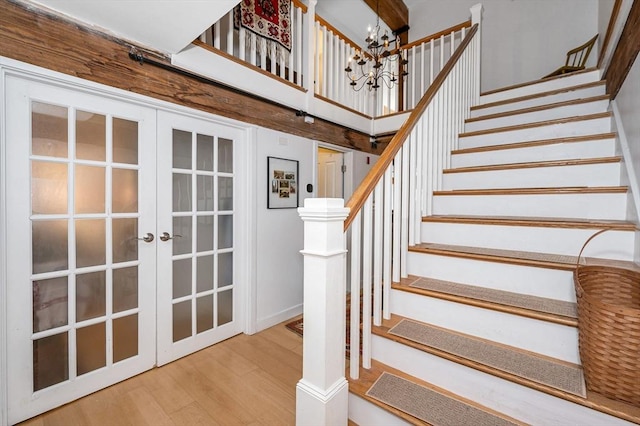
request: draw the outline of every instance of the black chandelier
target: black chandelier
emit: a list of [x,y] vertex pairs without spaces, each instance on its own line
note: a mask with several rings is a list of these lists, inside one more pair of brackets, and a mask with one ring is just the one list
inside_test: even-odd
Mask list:
[[[365,41],[368,50],[360,55],[356,54],[353,58],[349,58],[345,71],[352,87],[354,91],[358,91],[367,86],[369,90],[377,90],[383,84],[391,89],[399,79],[408,75],[407,68],[408,61],[399,47],[400,43],[400,38],[397,32],[393,33],[395,37],[392,41],[386,31],[380,36],[380,31],[379,0],[376,3],[376,25],[373,29],[369,26],[368,31],[368,35]],[[397,61],[399,64],[398,71],[399,75],[394,71],[389,70],[389,65]],[[354,70],[351,66],[351,60],[355,61]],[[390,50],[389,45],[394,45],[396,49]]]

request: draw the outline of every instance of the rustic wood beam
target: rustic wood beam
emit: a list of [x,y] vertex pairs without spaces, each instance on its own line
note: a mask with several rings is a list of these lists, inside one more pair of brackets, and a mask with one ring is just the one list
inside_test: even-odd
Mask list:
[[[395,31],[404,28],[408,28],[409,22],[409,14],[407,6],[404,4],[403,0],[379,0],[379,13],[380,19],[386,23],[392,31]],[[377,4],[378,0],[364,0],[367,5],[375,12],[377,12]]]
[[617,95],[625,80],[640,50],[640,0],[634,0],[622,33],[619,41],[616,47],[610,64],[603,78],[606,80],[606,91],[614,100]]
[[[7,0],[0,0],[0,55],[73,76],[225,117],[287,133],[354,149],[378,154],[380,152],[372,150],[369,135],[317,118],[312,126],[308,124],[289,107],[264,102],[254,96],[220,85],[216,85],[162,68],[136,62],[130,59],[129,53],[132,46],[149,55],[154,54],[140,47],[93,30],[41,9]],[[168,59],[157,55],[156,60],[163,61],[170,65]]]

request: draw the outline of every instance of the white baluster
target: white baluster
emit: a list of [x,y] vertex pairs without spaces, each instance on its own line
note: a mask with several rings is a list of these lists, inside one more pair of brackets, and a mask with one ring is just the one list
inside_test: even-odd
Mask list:
[[362,364],[364,368],[371,369],[371,314],[372,284],[372,200],[373,194],[371,194],[365,202],[363,209],[363,231],[362,256],[363,262],[362,281],[363,285],[362,320]]
[[213,46],[218,49],[220,49],[220,39],[221,41],[220,29],[221,25],[219,21],[218,23],[214,24],[214,29],[213,33],[214,37],[213,38]]
[[384,204],[383,245],[384,250],[383,255],[383,309],[383,318],[387,320],[391,318],[390,303],[390,296],[392,280],[391,266],[392,262],[392,245],[391,241],[392,233],[392,210],[393,206],[392,199],[392,165],[390,165],[385,172],[384,177]]
[[434,59],[435,43],[434,39],[431,39],[430,44],[430,77],[429,84],[431,85],[435,76],[434,73]]
[[246,36],[246,32],[245,28],[241,26],[239,30],[239,36],[238,55],[239,59],[243,61],[246,61],[245,48]]
[[432,196],[434,189],[434,173],[433,168],[435,152],[434,148],[435,142],[435,108],[433,104],[430,104],[427,110],[427,130],[428,132],[426,144],[427,142],[427,189],[429,194],[429,198],[427,201],[426,215],[432,215]]
[[445,39],[444,35],[442,35],[439,40],[440,40],[440,61],[438,71],[442,70],[444,66],[444,62],[445,44]]
[[382,283],[383,261],[382,257],[383,241],[383,237],[382,233],[383,227],[383,214],[384,210],[383,197],[383,182],[381,179],[374,189],[374,230],[373,228],[374,240],[373,271],[373,324],[380,327],[382,318]]
[[408,204],[409,225],[408,236],[409,246],[412,246],[416,244],[415,235],[415,224],[416,220],[415,215],[415,206],[416,202],[415,198],[416,178],[416,147],[417,143],[416,139],[416,128],[414,127],[411,132],[408,141],[404,143],[407,144],[410,152],[409,161],[407,164],[409,171],[409,180],[407,181],[409,186],[409,206]]
[[411,58],[410,62],[411,66],[411,87],[410,85],[411,91],[411,102],[410,107],[411,109],[415,108],[417,102],[416,99],[416,51],[417,51],[416,47],[410,48]]
[[422,43],[420,46],[421,51],[420,58],[421,56],[420,71],[420,97],[422,97],[425,93],[427,89],[425,85],[425,75],[426,71],[425,64],[425,47],[426,43]]
[[269,51],[270,63],[270,70],[273,75],[277,75],[277,65],[278,61],[277,56],[278,58],[277,50],[279,46],[275,42],[271,42],[269,43],[270,47]]
[[403,155],[402,162],[403,166],[402,171],[402,202],[400,215],[401,219],[401,228],[400,232],[401,242],[401,277],[407,277],[407,258],[409,235],[409,176],[410,166],[409,155],[410,151],[408,146],[404,146],[402,150]]
[[454,40],[455,35],[455,31],[452,31],[450,34],[450,44],[451,46],[450,57],[453,56],[453,55],[455,51],[455,38]]
[[350,327],[350,340],[351,344],[350,353],[350,377],[358,380],[359,376],[360,351],[359,347],[360,337],[360,294],[361,286],[360,281],[362,260],[361,251],[361,231],[362,225],[361,212],[358,212],[354,219],[350,228],[351,232],[351,286]]
[[[402,186],[402,150],[401,148],[394,158],[393,167],[393,235],[397,236],[401,234],[401,224]],[[393,243],[392,266],[392,278],[394,282],[400,282],[401,276],[401,244],[399,238],[393,238],[392,245]]]
[[415,179],[415,188],[413,192],[415,200],[414,207],[415,212],[414,215],[414,241],[416,244],[421,242],[421,226],[422,210],[421,206],[422,194],[422,175],[424,168],[422,161],[424,142],[423,144],[422,121],[422,117],[421,117],[415,127],[416,150],[414,155],[415,159],[415,167],[414,171]]
[[261,37],[258,38],[259,45],[260,61],[260,65],[261,69],[266,71],[267,67],[266,68],[267,58],[267,44],[265,39]]
[[[303,14],[301,8],[296,8],[296,34],[294,42],[295,60],[296,65],[292,70],[296,72],[291,72],[291,78],[293,79],[297,72],[297,78],[296,83],[298,86],[302,86],[302,67],[304,42],[303,33]],[[314,52],[311,48],[309,52]],[[306,78],[311,78],[308,74]]]
[[233,56],[233,42],[234,32],[233,17],[233,13],[231,12],[227,14],[227,18],[228,24],[226,42],[227,43],[226,50],[228,54]]
[[255,34],[253,33],[249,33],[250,47],[250,56],[249,60],[252,65],[257,66],[257,38]]

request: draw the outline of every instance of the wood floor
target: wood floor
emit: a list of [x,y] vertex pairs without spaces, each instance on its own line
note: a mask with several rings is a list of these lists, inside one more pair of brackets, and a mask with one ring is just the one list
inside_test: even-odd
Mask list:
[[295,387],[302,374],[302,338],[290,331],[281,324],[251,336],[240,335],[164,366],[149,371],[22,423],[31,426],[47,426],[52,425],[71,426],[154,425],[295,425]]

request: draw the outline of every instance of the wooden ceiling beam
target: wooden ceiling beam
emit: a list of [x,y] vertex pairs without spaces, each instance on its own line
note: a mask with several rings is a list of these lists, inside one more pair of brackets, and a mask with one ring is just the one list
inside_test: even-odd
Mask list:
[[402,0],[364,0],[367,5],[376,13],[377,11],[377,2],[379,1],[379,15],[382,21],[386,23],[392,31],[404,28],[408,28],[409,22],[409,13],[407,7]]

